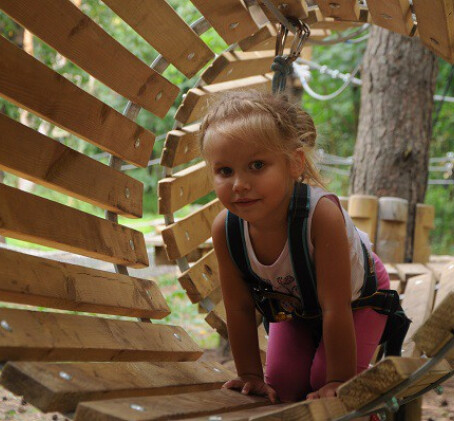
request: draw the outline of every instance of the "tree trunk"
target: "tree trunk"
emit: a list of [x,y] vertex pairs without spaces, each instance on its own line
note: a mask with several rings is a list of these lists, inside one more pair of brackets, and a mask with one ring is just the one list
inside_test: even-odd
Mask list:
[[350,193],[398,197],[409,200],[409,210],[407,231],[406,260],[411,262],[415,209],[416,203],[424,202],[428,176],[429,147],[432,129],[433,98],[438,67],[437,58],[416,39],[408,38],[374,26],[371,30],[370,36],[364,58],[362,77],[361,105],[357,139],[351,176]]

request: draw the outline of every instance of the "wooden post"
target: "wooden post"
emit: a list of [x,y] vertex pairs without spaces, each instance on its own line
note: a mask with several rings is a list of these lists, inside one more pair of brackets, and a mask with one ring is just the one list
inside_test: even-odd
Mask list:
[[348,212],[348,207],[349,197],[347,196],[341,196],[343,197],[339,197],[339,198],[342,208]]
[[376,196],[364,195],[353,195],[349,197],[348,206],[348,212],[357,228],[366,233],[367,233],[371,241],[375,246],[375,240],[377,228],[378,204],[378,199]]
[[434,227],[434,223],[435,211],[433,206],[418,203],[416,207],[415,226],[413,252],[413,262],[426,263],[429,261],[431,251],[429,238],[430,232]]
[[383,262],[396,263],[403,262],[405,254],[406,229],[408,214],[408,200],[392,197],[381,197],[379,200],[378,220],[379,219],[377,235],[376,250]]

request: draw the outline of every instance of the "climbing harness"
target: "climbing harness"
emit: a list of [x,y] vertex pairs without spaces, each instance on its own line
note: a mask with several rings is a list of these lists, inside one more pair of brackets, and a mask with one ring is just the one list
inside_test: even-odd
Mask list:
[[[296,182],[288,213],[288,234],[290,255],[297,286],[301,298],[289,294],[273,291],[272,287],[252,271],[245,244],[245,236],[243,228],[243,220],[229,211],[226,220],[226,232],[228,248],[232,259],[241,272],[254,300],[257,309],[264,316],[264,325],[267,330],[270,322],[278,322],[296,318],[304,319],[311,328],[315,343],[320,341],[322,330],[322,312],[318,301],[315,269],[309,255],[307,241],[307,228],[310,200],[310,191],[307,184]],[[380,313],[389,316],[380,343],[384,345],[384,355],[400,355],[403,341],[409,327],[410,321],[405,315],[399,302],[399,296],[395,290],[377,290],[377,281],[373,259],[365,245],[361,242],[363,251],[365,272],[360,298],[352,302],[352,309],[371,308]]]

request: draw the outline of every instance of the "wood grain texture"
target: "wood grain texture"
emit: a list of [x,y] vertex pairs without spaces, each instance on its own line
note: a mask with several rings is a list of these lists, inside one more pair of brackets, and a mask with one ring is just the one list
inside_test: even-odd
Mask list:
[[173,130],[167,133],[166,140],[162,152],[160,164],[167,167],[171,168],[188,162],[200,155],[198,139],[200,124],[195,124],[183,127],[177,130]]
[[142,208],[143,184],[136,180],[110,167],[92,159],[9,118],[5,114],[0,114],[0,168],[26,179],[116,213],[135,218],[142,216]]
[[215,30],[224,40],[229,45],[238,41],[255,32],[259,29],[241,0],[217,0],[214,2],[211,0],[190,0],[194,5],[210,23]]
[[320,10],[325,17],[340,19],[340,20],[355,21],[359,20],[359,4],[357,0],[316,0],[317,6],[318,4]]
[[411,14],[410,4],[408,0],[389,0],[385,2],[381,0],[369,0],[367,4],[373,23],[379,26],[404,35],[409,36],[412,30],[414,25]]
[[[118,399],[79,404],[73,421],[99,420],[108,421],[132,420],[141,421],[182,419],[197,416],[205,416],[222,412],[249,408],[253,408],[271,404],[268,400],[262,397],[245,395],[233,390],[222,389],[203,392],[188,393],[170,396],[165,399],[161,397],[139,397],[132,399]],[[142,407],[138,410],[131,408],[131,404],[138,405],[134,408]]]
[[118,224],[83,212],[61,204],[0,184],[0,235],[24,240],[102,260],[134,267],[147,267],[149,263],[143,233]]
[[6,365],[1,374],[0,383],[14,394],[23,396],[26,401],[44,412],[57,411],[65,413],[75,411],[78,403],[99,400],[144,396],[161,396],[215,389],[219,389],[223,383],[234,377],[234,373],[226,369],[220,363],[198,362],[135,362],[131,363],[123,362],[93,363],[63,363],[11,362]]
[[214,250],[212,250],[204,256],[186,271],[179,275],[178,279],[181,285],[186,291],[188,297],[192,303],[197,303],[210,295],[215,289],[219,287],[219,280],[218,265]]
[[87,93],[4,38],[0,37],[0,96],[64,129],[110,153],[138,166],[147,167],[155,139],[154,134],[135,123],[104,103]]
[[178,109],[174,119],[179,122],[185,124],[193,122],[203,117],[211,105],[212,99],[216,94],[220,94],[227,91],[232,91],[250,89],[264,90],[269,91],[271,87],[272,76],[267,75],[261,76],[254,76],[236,80],[209,85],[199,88],[193,88],[188,91],[184,100]]
[[1,308],[0,313],[0,320],[8,324],[9,329],[0,328],[0,361],[22,361],[26,360],[41,361],[96,361],[100,362],[115,361],[191,361],[196,360],[202,355],[202,351],[181,327],[141,322],[124,321],[78,315],[10,309]]
[[158,182],[158,212],[161,214],[170,214],[183,207],[206,195],[213,190],[212,181],[209,174],[210,171],[205,162],[203,161],[190,167],[175,173],[170,177],[164,178]]
[[179,92],[179,88],[163,77],[140,60],[108,34],[69,0],[41,0],[37,2],[33,0],[3,0],[0,6],[3,11],[42,40],[106,85],[120,94],[162,118],[171,107]]
[[191,78],[213,58],[214,54],[209,48],[165,0],[144,1],[140,0],[129,0],[125,2],[121,0],[106,0],[105,3],[163,56],[168,62],[172,64],[187,77]]
[[153,281],[88,268],[28,255],[0,248],[0,300],[15,303],[66,310],[127,316],[160,319],[170,314],[170,310],[157,284]]
[[168,256],[171,261],[187,254],[211,236],[211,226],[216,215],[224,208],[217,198],[194,213],[169,226],[162,230],[162,235]]

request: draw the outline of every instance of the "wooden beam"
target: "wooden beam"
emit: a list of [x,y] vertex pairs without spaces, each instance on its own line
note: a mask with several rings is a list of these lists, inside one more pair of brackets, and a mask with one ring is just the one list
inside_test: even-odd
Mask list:
[[214,251],[212,250],[204,256],[191,267],[191,268],[179,275],[178,279],[181,285],[186,291],[187,295],[192,303],[197,303],[210,295],[215,289],[219,287],[219,280],[218,265]]
[[359,19],[360,12],[358,0],[316,0],[317,6],[318,4],[320,10],[325,17],[333,18],[341,20],[354,21],[360,20]]
[[130,0],[126,3],[122,0],[106,0],[105,3],[163,56],[168,62],[172,64],[187,77],[191,78],[213,58],[214,54],[209,48],[189,26],[174,10],[165,0],[157,0],[145,2],[141,0]]
[[158,212],[161,214],[168,214],[172,213],[186,205],[191,203],[199,198],[204,196],[213,190],[212,181],[210,177],[210,171],[205,162],[203,161],[176,173],[169,177],[163,179],[158,182]]
[[406,283],[411,277],[418,276],[423,274],[427,274],[431,272],[427,267],[422,264],[418,263],[400,263],[394,265],[398,273],[401,280]]
[[234,378],[234,374],[219,363],[209,362],[137,362],[133,363],[119,362],[97,363],[63,363],[9,362],[2,371],[0,381],[2,385],[14,394],[22,396],[26,401],[44,412],[58,411],[63,413],[75,412],[78,402],[144,396],[158,396],[218,389],[228,380]]
[[183,127],[177,130],[173,130],[167,133],[166,140],[162,152],[160,164],[167,167],[171,168],[188,162],[200,155],[198,133],[201,124],[194,124],[192,125]]
[[204,206],[199,210],[162,230],[163,239],[169,259],[174,260],[187,254],[211,236],[211,226],[216,215],[223,209],[223,205],[216,199]]
[[110,153],[136,165],[147,167],[155,138],[154,134],[140,126],[75,85],[2,37],[0,37],[0,75],[0,96],[27,110],[35,113],[41,117]]
[[83,212],[61,204],[0,184],[0,235],[24,240],[102,260],[134,267],[146,267],[149,263],[143,233],[118,224]]
[[5,114],[0,114],[0,168],[21,177],[55,190],[119,214],[135,218],[142,216],[143,184],[136,180],[112,168],[90,158],[9,118]]
[[105,421],[124,421],[128,420],[147,421],[169,419],[180,419],[198,416],[207,416],[221,412],[258,407],[266,405],[270,405],[270,401],[263,397],[242,394],[236,391],[224,389],[191,393],[169,396],[164,399],[160,397],[137,397],[133,399],[118,399],[83,403],[79,404],[75,416],[74,421],[97,419]]
[[211,0],[190,0],[194,5],[210,23],[215,30],[228,45],[236,42],[257,31],[258,27],[252,18],[247,9],[241,0],[217,0],[214,2]]
[[368,0],[367,5],[372,18],[373,23],[376,25],[400,34],[408,36],[411,34],[414,25],[409,0],[389,0],[385,1],[381,0]]
[[268,75],[262,75],[260,76],[254,76],[236,80],[206,86],[199,88],[193,88],[188,91],[184,100],[177,111],[175,118],[178,122],[185,124],[193,122],[203,117],[210,106],[210,101],[213,95],[228,91],[232,91],[250,89],[264,90],[269,91],[271,88],[272,76]]
[[202,355],[202,351],[181,327],[150,323],[116,320],[87,316],[0,308],[0,318],[2,325],[0,332],[0,361],[22,361],[27,360],[42,361],[195,361]]
[[37,2],[33,0],[5,0],[1,2],[0,8],[19,23],[56,50],[99,80],[120,94],[162,118],[166,115],[179,93],[179,88],[170,82],[141,61],[102,29],[69,0],[41,0]]
[[[270,0],[278,9],[283,15],[287,17],[291,17],[299,19],[306,19],[308,16],[308,7],[305,0]],[[276,21],[275,15],[268,9],[266,5],[263,1],[259,0],[259,4],[261,4],[262,8],[267,16],[271,21]]]
[[16,252],[5,249],[0,249],[0,300],[3,301],[57,309],[136,317],[160,319],[170,314],[170,310],[157,284],[153,281],[128,276],[45,259]]

